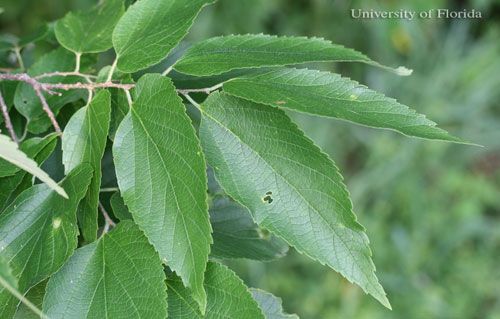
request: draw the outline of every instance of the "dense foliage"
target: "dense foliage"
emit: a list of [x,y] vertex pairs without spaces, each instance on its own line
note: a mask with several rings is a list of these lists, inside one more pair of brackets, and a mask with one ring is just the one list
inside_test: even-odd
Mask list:
[[[55,38],[69,51],[58,49],[42,58],[24,74],[21,70],[3,72],[2,86],[12,80],[18,87],[5,87],[5,110],[12,106],[27,119],[26,132],[42,136],[20,142],[21,151],[31,143],[51,143],[53,151],[55,134],[45,135],[51,124],[56,132],[62,127],[62,161],[67,176],[62,184],[70,200],[65,200],[45,187],[15,182],[25,179],[26,174],[5,163],[4,179],[11,184],[0,221],[5,267],[11,269],[5,279],[15,278],[8,287],[25,292],[49,277],[42,310],[51,317],[72,317],[86,313],[91,317],[137,313],[138,317],[165,317],[168,297],[168,316],[249,317],[267,316],[262,297],[271,303],[273,296],[248,290],[229,270],[215,261],[235,257],[266,260],[282,256],[287,242],[301,252],[333,268],[388,306],[388,301],[375,276],[364,229],[356,221],[347,192],[336,167],[279,109],[286,109],[348,120],[370,126],[393,129],[412,136],[459,141],[407,107],[338,75],[294,68],[254,69],[318,61],[356,61],[378,65],[360,53],[317,39],[272,37],[260,35],[231,36],[211,39],[193,46],[172,68],[183,73],[206,78],[183,76],[167,68],[163,76],[153,74],[128,76],[163,60],[181,39],[204,2],[190,3],[188,10],[175,0],[157,15],[153,9],[165,2],[143,0],[129,8],[119,20],[113,16],[123,4],[119,1],[109,1],[87,13],[70,14],[55,24]],[[107,202],[99,203],[102,179],[115,172],[100,166],[106,152],[113,153],[119,190],[110,200],[115,222],[106,213]],[[106,50],[113,45],[116,52],[115,63],[94,73],[95,61],[92,54]],[[14,314],[17,301],[5,291],[5,316]],[[5,116],[7,130],[16,142],[16,122]],[[221,187],[210,177],[208,199],[205,157]],[[182,102],[195,106],[189,113],[196,128],[201,114],[198,138]],[[2,157],[17,164],[12,155],[20,156],[11,144]],[[136,287],[143,287],[158,310],[143,300],[144,292],[137,294]],[[23,39],[11,41],[6,50],[21,50]],[[179,17],[181,29],[170,30],[171,17]],[[46,250],[62,245],[66,252],[59,256]],[[25,150],[29,157],[41,163],[52,150],[40,157]],[[70,118],[64,127],[54,117],[59,111],[63,121]],[[100,28],[81,28],[90,20]],[[75,253],[77,231],[77,219],[81,238]],[[220,289],[234,291],[234,295],[220,295]],[[241,242],[223,237],[229,231]],[[98,206],[106,218],[98,223]],[[157,30],[147,27],[151,22],[163,27]],[[253,223],[244,207],[248,209],[261,229]],[[41,266],[40,259],[51,259],[50,264]],[[239,214],[227,220],[215,217]],[[43,36],[37,36],[25,41],[43,40]],[[162,261],[167,266],[166,275],[161,270]],[[65,237],[56,240],[62,229]],[[403,69],[396,69],[396,73],[408,73]],[[248,241],[248,232],[256,236]],[[202,104],[205,92],[210,95]]]

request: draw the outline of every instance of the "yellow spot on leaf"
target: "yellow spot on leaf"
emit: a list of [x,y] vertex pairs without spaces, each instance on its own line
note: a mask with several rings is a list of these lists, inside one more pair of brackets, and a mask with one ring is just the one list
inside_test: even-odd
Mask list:
[[62,221],[61,218],[54,218],[52,224],[54,229],[58,229],[61,225]]

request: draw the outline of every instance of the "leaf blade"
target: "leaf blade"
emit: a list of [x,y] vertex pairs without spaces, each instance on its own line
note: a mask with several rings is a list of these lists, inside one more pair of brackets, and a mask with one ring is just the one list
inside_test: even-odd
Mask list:
[[102,173],[101,170],[101,162],[106,145],[109,128],[111,108],[111,103],[110,92],[103,90],[96,94],[88,106],[82,108],[75,112],[64,129],[62,140],[63,162],[66,174],[82,163],[87,163],[91,164],[94,170],[93,177],[85,198],[81,202],[77,215],[81,228],[83,237],[86,242],[92,242],[97,238],[99,190],[100,190]]
[[264,74],[252,75],[234,79],[224,83],[224,90],[232,95],[249,100],[254,102],[315,115],[337,118],[371,127],[388,129],[396,131],[408,136],[457,142],[462,141],[439,128],[436,123],[393,99],[389,98],[347,78],[344,78],[337,74],[304,69],[282,69],[268,72]]
[[181,282],[175,274],[171,273],[167,276],[167,285],[170,292],[168,297],[169,311],[168,318],[175,319],[181,319],[204,318],[209,319],[228,318],[251,319],[265,319],[255,300],[252,297],[248,289],[237,275],[225,266],[215,262],[209,262],[207,266],[206,275],[205,288],[207,292],[207,312],[203,317],[196,308],[195,303],[190,294],[189,290],[184,287]]
[[299,319],[298,315],[292,314],[287,314],[283,312],[282,306],[282,302],[281,298],[279,298],[270,293],[260,289],[250,288],[250,293],[251,291],[253,297],[257,302],[262,311],[265,315],[266,319]]
[[181,276],[185,285],[191,288],[201,309],[205,309],[206,297],[203,287],[203,278],[212,240],[206,198],[206,186],[205,161],[197,138],[181,100],[178,96],[170,80],[157,74],[142,76],[136,87],[136,98],[129,113],[121,123],[115,137],[113,152],[120,192],[134,219],[169,266]]
[[159,62],[167,56],[168,54],[186,34],[198,13],[204,6],[214,2],[214,0],[192,0],[188,2],[181,0],[173,0],[169,1],[157,0],[143,0],[137,2],[129,7],[114,29],[112,38],[114,47],[116,51],[118,60],[117,65],[118,69],[124,72],[131,73],[146,68]]
[[89,10],[75,13],[70,12],[63,18],[57,21],[54,29],[56,38],[61,45],[69,50],[78,54],[87,53],[97,53],[105,51],[113,46],[111,36],[114,28],[119,19],[124,14],[124,5],[123,0],[105,0]]
[[[69,200],[64,199],[44,184],[36,185],[23,192],[0,216],[0,241],[2,245],[0,249],[2,254],[8,261],[14,275],[18,280],[18,290],[23,294],[32,287],[52,274],[68,259],[77,245],[76,209],[79,202],[84,195],[93,171],[89,165],[81,165],[71,172],[61,183],[69,195]],[[9,318],[14,314],[17,304],[11,297],[0,291],[0,304],[5,306],[0,309],[1,318]]]
[[[5,190],[0,193],[0,213],[23,191],[32,185],[32,177],[26,172],[22,170],[11,176],[0,178],[0,189]],[[29,139],[21,143],[20,148],[28,157],[33,159],[39,166],[49,157],[56,147],[58,134],[54,133],[48,135],[43,138],[39,138],[37,137]]]
[[402,67],[394,69],[384,66],[372,60],[360,52],[341,46],[320,38],[294,37],[280,37],[261,34],[256,35],[248,34],[246,35],[232,35],[212,38],[198,43],[191,47],[181,59],[174,65],[174,69],[182,73],[199,76],[205,76],[221,74],[232,70],[248,68],[280,66],[306,63],[311,62],[360,62],[376,66],[393,72],[399,75],[410,75],[412,71]]
[[211,256],[218,258],[243,258],[255,260],[268,261],[284,257],[288,251],[288,245],[280,239],[260,228],[255,224],[246,208],[232,201],[228,198],[220,197],[216,197],[210,209],[211,222],[213,230],[213,235],[214,243],[212,247]]
[[372,295],[384,305],[390,307],[384,291],[376,276],[367,237],[362,226],[356,220],[348,192],[334,163],[311,142],[289,119],[282,111],[247,101],[222,93],[214,93],[201,105],[202,119],[200,130],[201,141],[209,164],[214,167],[216,176],[220,184],[231,197],[245,206],[250,210],[256,222],[282,238],[299,251],[322,263],[331,267]]
[[37,163],[26,155],[26,154],[19,150],[16,144],[5,135],[0,135],[0,157],[9,162],[15,165],[38,178],[39,179],[64,198],[68,198],[68,196],[64,189],[51,179],[49,175],[39,168]]
[[43,303],[44,312],[51,318],[165,318],[167,310],[165,277],[159,256],[137,225],[130,221],[120,222],[111,232],[106,234],[97,241],[76,250],[68,262],[49,280],[45,297]]

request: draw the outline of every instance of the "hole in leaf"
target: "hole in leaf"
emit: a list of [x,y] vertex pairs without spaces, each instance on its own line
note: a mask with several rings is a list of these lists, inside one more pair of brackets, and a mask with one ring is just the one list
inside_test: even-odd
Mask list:
[[273,202],[272,193],[271,191],[268,191],[264,197],[262,199],[263,202],[270,204]]

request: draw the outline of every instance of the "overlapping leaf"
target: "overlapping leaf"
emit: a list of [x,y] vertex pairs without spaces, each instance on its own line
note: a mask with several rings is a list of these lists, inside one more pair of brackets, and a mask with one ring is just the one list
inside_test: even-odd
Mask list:
[[260,34],[256,35],[232,35],[212,38],[198,43],[189,49],[186,53],[175,65],[175,70],[187,74],[201,76],[216,75],[236,69],[299,64],[310,62],[361,62],[387,69],[401,75],[409,75],[412,71],[402,67],[392,69],[379,64],[361,53],[319,38],[293,37],[279,37]]
[[[0,193],[0,213],[6,207],[23,191],[32,185],[32,176],[25,171],[21,170],[10,176],[0,178],[0,189],[2,190]],[[37,165],[41,165],[49,156],[53,151],[57,143],[58,134],[54,133],[48,135],[43,138],[36,137],[27,140],[20,144],[20,150],[37,163]]]
[[207,182],[205,171],[205,163],[199,143],[181,100],[178,96],[170,80],[159,75],[150,74],[142,77],[138,82],[136,88],[136,97],[130,112],[121,123],[116,134],[113,150],[117,178],[120,191],[134,219],[160,254],[161,258],[182,278],[185,285],[192,289],[194,298],[200,305],[201,309],[205,309],[206,297],[203,287],[204,272],[208,258],[211,235],[206,197]]
[[112,208],[114,216],[115,215],[120,221],[129,220],[133,220],[132,216],[130,212],[126,206],[119,192],[115,192],[111,197],[110,200],[110,204]]
[[74,13],[70,12],[55,24],[55,34],[57,39],[62,46],[76,53],[96,53],[104,51],[112,47],[112,33],[116,24],[124,12],[124,7],[123,0],[104,0],[88,11]]
[[88,105],[75,112],[66,126],[63,134],[62,143],[63,156],[62,160],[65,167],[65,172],[68,173],[81,163],[90,163],[94,169],[93,177],[86,196],[81,202],[77,214],[83,237],[87,242],[91,242],[96,239],[98,226],[97,222],[99,193],[102,175],[101,170],[101,160],[105,149],[109,127],[110,117],[110,93],[105,90],[101,90]]
[[304,69],[280,69],[261,74],[244,76],[224,83],[224,90],[233,95],[259,103],[316,115],[338,118],[373,127],[392,129],[407,135],[425,138],[452,141],[461,141],[437,127],[435,123],[424,116],[391,98],[387,97],[338,74]]
[[167,278],[168,293],[168,318],[173,319],[195,319],[199,318],[214,319],[227,318],[250,319],[264,319],[265,317],[250,293],[248,289],[237,275],[225,266],[218,263],[210,262],[207,266],[204,285],[207,293],[207,306],[205,316],[201,315],[194,300],[190,294],[189,290],[184,287],[181,280],[174,274],[170,273]]
[[28,157],[25,153],[18,149],[17,144],[12,141],[7,136],[0,134],[0,158],[1,158],[15,165],[38,178],[48,186],[62,196],[66,198],[68,196],[64,190],[56,182],[51,179],[49,175],[39,168],[37,163],[32,159]]
[[280,239],[260,228],[253,221],[247,209],[227,198],[221,197],[216,197],[211,207],[210,212],[214,243],[212,247],[211,255],[218,258],[243,258],[266,261],[279,258],[284,256],[288,250],[288,245]]
[[259,289],[251,288],[250,290],[254,299],[256,300],[265,316],[266,319],[299,319],[299,317],[294,314],[292,315],[284,313],[282,306],[282,300],[268,292]]
[[159,62],[166,57],[171,50],[175,47],[188,31],[198,13],[204,6],[214,2],[214,0],[192,0],[188,1],[182,0],[141,0],[130,6],[127,11],[118,23],[113,33],[113,45],[117,54],[117,65],[119,70],[131,73],[146,68]]
[[349,195],[333,162],[312,143],[289,119],[281,110],[267,106],[257,104],[221,93],[213,93],[202,106],[202,120],[200,128],[200,134],[208,162],[214,168],[216,176],[221,185],[230,196],[248,208],[258,224],[280,236],[299,251],[335,269],[349,280],[357,284],[389,308],[389,303],[374,273],[375,269],[364,228],[356,221]]
[[43,310],[51,318],[141,318],[162,319],[167,317],[167,297],[164,273],[160,258],[140,229],[131,221],[120,222],[115,229],[101,237],[98,241],[78,249],[63,267],[49,280],[43,304]]
[[[61,184],[67,191],[69,199],[65,199],[45,185],[36,185],[23,192],[0,216],[0,253],[8,262],[13,274],[18,281],[18,290],[23,294],[36,284],[45,279],[61,267],[73,252],[77,245],[76,209],[79,202],[86,192],[92,173],[91,167],[85,164],[77,167],[65,178]],[[1,291],[0,296],[0,318],[12,318],[18,303],[7,291]]]
[[[41,310],[42,308],[43,296],[44,298],[47,280],[45,280],[33,287],[25,294],[25,298],[33,305],[38,309]],[[39,314],[35,312],[29,307],[25,303],[21,303],[18,308],[13,319],[40,319]]]
[[[23,115],[28,121],[27,126],[28,131],[36,134],[44,132],[50,127],[51,123],[47,115],[43,110],[41,103],[31,85],[24,83],[20,83],[17,87],[14,99],[14,104],[17,111]],[[69,72],[74,70],[75,66],[75,55],[63,48],[59,48],[41,57],[28,71],[30,76],[37,76],[45,73],[58,71],[61,72]],[[62,95],[46,95],[47,102],[54,114],[57,115],[63,106],[79,99],[87,97],[87,92],[83,90],[71,90],[62,92]],[[82,80],[80,77],[67,76],[67,77],[58,76],[48,78],[40,79],[41,82],[48,83],[75,83]],[[85,60],[82,60],[82,65],[86,64]]]

